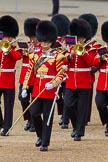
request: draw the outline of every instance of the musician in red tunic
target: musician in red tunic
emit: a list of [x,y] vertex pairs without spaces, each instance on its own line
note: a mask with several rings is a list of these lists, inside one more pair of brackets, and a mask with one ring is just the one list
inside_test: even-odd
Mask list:
[[98,53],[94,60],[94,66],[98,66],[100,67],[99,72],[97,84],[96,89],[96,95],[95,100],[97,108],[99,113],[100,119],[102,123],[102,125],[106,125],[105,132],[105,136],[108,136],[108,53],[107,55],[108,51],[108,21],[106,21],[102,24],[101,29],[101,33],[102,39],[105,43],[106,45],[105,49],[106,47],[106,51],[105,53],[101,52],[103,53],[98,52]]
[[[64,74],[60,73],[61,72],[63,63],[64,55],[59,55],[57,51],[51,48],[51,47],[55,42],[57,38],[57,33],[56,26],[52,22],[45,20],[47,21],[40,21],[38,25],[37,26],[36,34],[37,38],[41,44],[42,48],[42,52],[40,53],[36,53],[34,56],[34,63],[35,79],[33,87],[32,96],[33,100],[38,95],[40,96],[35,100],[30,109],[30,111],[34,124],[36,130],[36,134],[39,138],[40,142],[37,146],[37,140],[36,143],[36,147],[37,147],[41,146],[39,151],[47,151],[50,143],[51,132],[52,128],[53,119],[54,111],[52,113],[49,125],[47,125],[48,120],[51,109],[57,88],[57,87],[62,81],[64,77]],[[25,96],[23,92],[26,92],[27,84],[23,84],[22,96],[24,97]],[[43,119],[39,121],[40,116],[41,114],[43,115]],[[26,83],[26,79],[25,82],[23,83]],[[40,92],[43,91],[43,93]]]
[[86,39],[91,39],[91,28],[88,22],[82,19],[73,19],[70,24],[70,31],[71,35],[76,35],[77,37],[78,44],[74,46],[71,53],[72,53],[72,58],[67,57],[69,61],[68,62],[68,73],[67,71],[68,78],[66,81],[66,88],[64,100],[64,106],[67,108],[69,116],[71,120],[73,127],[73,131],[71,135],[74,139],[76,141],[80,141],[82,136],[84,136],[85,132],[85,124],[86,110],[88,102],[88,95],[91,88],[91,75],[90,68],[92,64],[92,60],[88,52],[88,51],[85,50],[84,45]]
[[[70,22],[69,18],[66,15],[62,14],[58,14],[54,16],[53,16],[51,20],[56,26],[57,27],[58,37],[56,42],[59,42],[61,46],[60,48],[60,45],[57,49],[59,52],[64,54],[64,56],[67,51],[66,48],[67,48],[66,41],[66,36],[70,34],[69,28]],[[64,81],[62,82],[58,95],[59,93],[59,96],[57,100],[58,115],[61,115],[61,117],[59,121],[59,126],[60,124],[62,129],[67,129],[68,127],[69,122],[69,118],[67,114],[67,110],[63,109],[64,105],[64,100],[65,86],[66,82]],[[62,29],[61,27],[62,25]]]
[[[87,40],[86,50],[88,50],[90,55],[94,58],[96,56],[97,52],[96,50],[101,47],[101,45],[98,41],[97,43],[97,39],[95,38],[98,28],[98,22],[97,18],[94,14],[90,13],[86,13],[79,16],[79,18],[81,18],[85,20],[90,24],[92,31],[92,36],[91,40]],[[95,79],[95,74],[99,69],[99,67],[97,67],[91,66],[91,71],[92,83],[92,87],[89,93],[88,100],[87,110],[86,113],[87,111],[86,120],[86,125],[88,125],[88,121],[89,123],[91,118],[92,104],[93,94],[93,90]]]
[[[27,91],[27,97],[24,98],[24,100],[21,96],[21,93],[24,80],[27,69],[28,69],[30,60],[28,55],[29,55],[29,51],[26,50],[29,50],[25,48],[24,50],[24,47],[22,51],[24,54],[24,52],[26,53],[27,51],[27,55],[25,55],[23,56],[22,65],[19,81],[20,84],[19,89],[19,96],[18,96],[22,106],[23,111],[25,110],[30,103],[32,90],[33,89],[34,75],[34,74],[31,76],[28,85],[29,83],[29,87]],[[34,47],[35,52],[41,50],[41,48],[40,44],[37,39],[36,36],[36,26],[37,24],[40,20],[37,18],[27,18],[24,23],[24,29],[25,37],[26,35],[29,39],[28,46],[28,48],[32,47],[32,48]],[[33,122],[31,120],[31,116],[29,110],[24,114],[24,116],[23,117],[25,122],[27,119],[27,123],[24,126],[24,130],[29,130],[30,132],[34,132],[35,130],[33,124]]]
[[1,45],[0,58],[0,98],[3,94],[4,100],[4,114],[3,129],[1,133],[0,134],[1,136],[5,136],[8,131],[8,130],[12,125],[13,115],[13,111],[15,96],[15,67],[16,61],[21,59],[22,56],[20,52],[16,50],[16,47],[11,44],[12,40],[17,37],[19,30],[18,24],[16,20],[12,17],[8,15],[7,15],[0,17],[0,31],[3,31],[3,39],[0,43],[3,45]]

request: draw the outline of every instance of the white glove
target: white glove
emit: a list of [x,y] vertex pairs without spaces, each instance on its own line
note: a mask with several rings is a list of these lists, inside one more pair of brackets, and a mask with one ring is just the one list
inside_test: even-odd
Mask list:
[[45,89],[48,90],[55,88],[54,87],[54,85],[53,84],[48,82],[48,83],[45,84]]
[[25,89],[23,89],[21,93],[22,98],[26,98],[27,96],[27,90]]

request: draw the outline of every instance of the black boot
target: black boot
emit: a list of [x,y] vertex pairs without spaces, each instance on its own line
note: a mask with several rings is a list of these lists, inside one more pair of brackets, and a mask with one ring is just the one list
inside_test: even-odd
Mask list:
[[2,136],[8,136],[10,134],[8,133],[7,135],[8,129],[3,129],[3,130],[0,134]]
[[105,136],[108,137],[108,124],[106,124],[105,132]]
[[40,137],[38,137],[38,139],[36,141],[35,146],[37,147],[41,146],[42,141]]
[[68,124],[62,123],[61,128],[64,129],[68,129]]
[[74,128],[71,134],[71,137],[74,138],[76,134],[76,130]]
[[35,128],[32,122],[31,125],[29,129],[30,132],[35,132]]
[[24,129],[25,131],[29,130],[31,125],[31,121],[29,119],[25,125],[24,124]]

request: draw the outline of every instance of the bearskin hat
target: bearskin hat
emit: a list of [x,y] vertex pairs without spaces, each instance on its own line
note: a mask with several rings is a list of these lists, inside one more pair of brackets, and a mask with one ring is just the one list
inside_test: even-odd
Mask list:
[[94,37],[97,31],[98,27],[98,23],[97,18],[94,14],[89,13],[87,14],[83,14],[78,17],[81,18],[85,20],[91,25],[92,33],[92,37]]
[[64,36],[70,34],[69,28],[70,22],[69,18],[66,16],[62,14],[56,14],[56,15],[52,17],[51,21],[55,24],[57,28],[58,36]]
[[106,21],[102,24],[101,29],[101,35],[104,42],[108,43],[108,21]]
[[79,19],[75,18],[71,21],[70,26],[70,31],[71,35],[73,35],[79,37],[83,37],[87,39],[85,40],[87,40],[91,39],[92,35],[91,30],[91,26],[90,25],[86,20],[78,18]]
[[54,43],[56,41],[57,37],[57,29],[54,23],[50,21],[46,20],[43,20],[39,22],[37,26],[36,33],[36,34],[38,41],[43,42],[50,42]]
[[19,31],[19,27],[17,22],[15,18],[9,15],[5,15],[6,16],[2,16],[0,19],[0,31],[3,31],[3,36],[9,37],[13,37],[14,38],[18,36]]
[[24,31],[25,35],[29,37],[30,38],[34,36],[36,36],[36,27],[38,23],[40,20],[41,19],[35,18],[27,18],[24,23]]

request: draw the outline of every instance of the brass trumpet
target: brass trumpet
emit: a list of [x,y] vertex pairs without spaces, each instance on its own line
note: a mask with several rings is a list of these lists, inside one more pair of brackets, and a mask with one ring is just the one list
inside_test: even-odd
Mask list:
[[89,45],[90,47],[90,45],[93,40],[89,40],[83,45],[79,43],[78,43],[75,45],[74,45],[73,49],[76,54],[80,56],[82,56],[83,55],[85,51],[85,47]]
[[97,49],[97,51],[99,55],[102,59],[103,60],[104,60],[108,61],[108,47],[101,47]]
[[0,49],[5,53],[6,53],[10,50],[11,46],[11,43],[10,42],[6,40],[2,40],[0,43]]
[[73,50],[75,53],[76,54],[80,56],[82,56],[84,54],[85,48],[82,44],[76,44],[75,46],[74,44]]
[[9,40],[4,40],[0,41],[0,51],[1,49],[4,53],[8,53],[11,48],[11,45],[19,40],[22,40],[19,38],[11,42],[7,41]]
[[102,59],[108,61],[108,54],[107,53],[102,55]]

